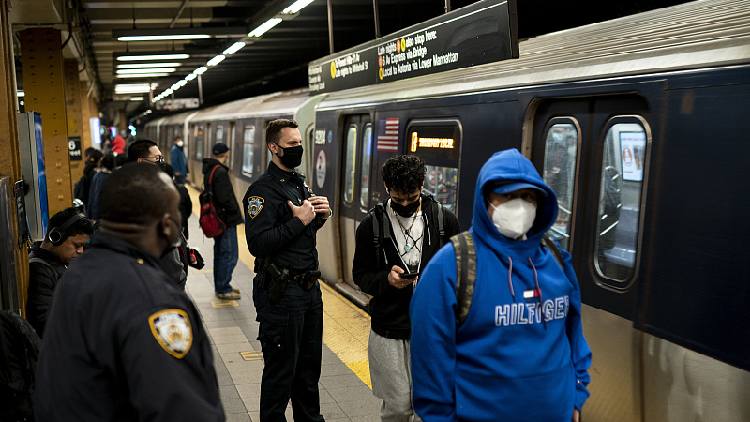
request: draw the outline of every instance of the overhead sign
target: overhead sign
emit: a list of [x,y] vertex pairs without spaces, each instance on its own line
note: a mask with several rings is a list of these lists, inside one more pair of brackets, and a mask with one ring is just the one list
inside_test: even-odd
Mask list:
[[200,107],[200,103],[198,98],[182,98],[178,99],[163,99],[155,103],[156,110],[164,110],[173,111],[185,109],[196,108]]
[[330,92],[368,85],[388,82],[460,68],[468,67],[518,57],[516,0],[483,0],[466,7],[455,10],[423,23],[415,25],[390,35],[312,62],[308,65],[308,81],[310,92],[315,93]]

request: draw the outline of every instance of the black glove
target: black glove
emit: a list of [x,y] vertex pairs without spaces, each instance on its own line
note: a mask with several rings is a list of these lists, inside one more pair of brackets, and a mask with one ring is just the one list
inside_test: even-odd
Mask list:
[[192,249],[192,247],[189,251],[189,260],[188,265],[199,270],[204,267],[204,260],[203,258],[197,249]]

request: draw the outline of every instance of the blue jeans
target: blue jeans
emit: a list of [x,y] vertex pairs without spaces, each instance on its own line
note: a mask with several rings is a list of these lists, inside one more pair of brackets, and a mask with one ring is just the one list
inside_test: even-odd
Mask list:
[[214,238],[214,266],[213,270],[215,287],[216,294],[224,294],[233,292],[230,283],[232,278],[232,274],[238,260],[238,248],[237,231],[236,226],[228,228],[219,236]]
[[276,303],[270,303],[266,290],[261,288],[254,296],[257,312],[257,319],[260,323],[259,334],[264,360],[264,366],[261,385],[260,414],[260,422],[286,422],[284,412],[291,398],[295,421],[312,422],[320,422],[324,420],[320,412],[320,404],[318,384],[320,378],[322,353],[323,307],[320,288],[318,284],[307,290],[294,283],[288,283],[281,299]]

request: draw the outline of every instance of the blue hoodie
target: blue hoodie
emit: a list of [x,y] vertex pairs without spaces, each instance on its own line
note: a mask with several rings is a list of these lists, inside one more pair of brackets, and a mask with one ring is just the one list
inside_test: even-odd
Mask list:
[[[456,257],[453,245],[449,243],[436,254],[425,269],[412,299],[410,310],[412,325],[411,349],[414,409],[425,422],[442,421],[551,421],[570,422],[575,407],[580,410],[589,395],[586,385],[591,381],[587,371],[591,363],[591,352],[583,335],[581,323],[581,294],[569,253],[563,251],[564,271],[549,250],[541,246],[541,238],[555,220],[558,210],[556,195],[544,182],[529,160],[514,149],[495,153],[482,168],[476,183],[472,228],[477,258],[477,272],[472,304],[466,321],[456,329]],[[547,192],[546,198],[538,205],[535,223],[526,240],[519,241],[508,238],[498,232],[489,216],[484,198],[485,186],[499,180],[512,180],[528,182]],[[524,299],[524,292],[535,288],[535,272],[541,292],[543,306],[537,299]]]

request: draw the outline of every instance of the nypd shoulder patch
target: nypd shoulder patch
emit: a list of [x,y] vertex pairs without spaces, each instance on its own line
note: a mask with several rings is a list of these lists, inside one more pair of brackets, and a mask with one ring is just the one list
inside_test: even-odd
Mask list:
[[162,348],[168,353],[176,358],[181,359],[186,356],[191,346],[193,338],[191,324],[186,311],[179,309],[165,309],[151,315],[148,320],[152,333]]
[[260,212],[263,208],[264,200],[262,197],[252,196],[248,198],[247,212],[249,216],[254,219]]

